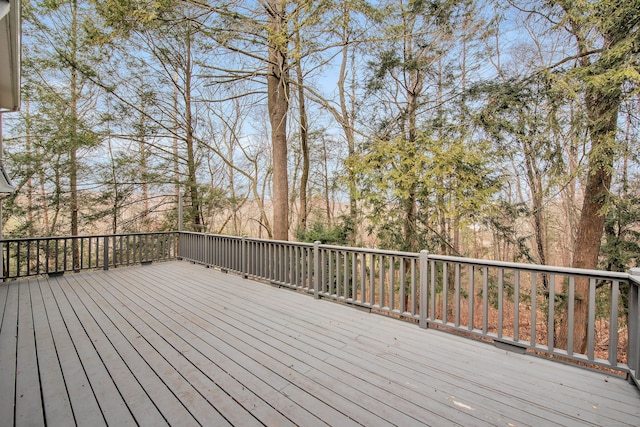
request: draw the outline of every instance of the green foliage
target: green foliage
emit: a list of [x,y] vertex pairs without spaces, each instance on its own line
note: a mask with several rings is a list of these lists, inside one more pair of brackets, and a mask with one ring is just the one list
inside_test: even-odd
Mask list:
[[177,7],[177,2],[174,0],[156,0],[152,1],[136,0],[95,0],[96,11],[104,20],[106,25],[116,32],[123,36],[128,36],[133,31],[137,31],[152,28],[166,23],[169,17]]
[[481,218],[481,222],[485,227],[492,232],[495,241],[505,243],[514,248],[513,262],[535,262],[527,242],[530,236],[526,235],[524,236],[520,233],[517,225],[519,220],[529,215],[529,210],[524,203],[511,203],[502,199],[498,199],[493,202],[492,208],[488,214]]
[[602,267],[611,271],[625,271],[632,267],[637,266],[640,259],[640,197],[633,194],[628,194],[623,197],[615,197],[612,201],[605,220],[605,233],[604,240],[601,251],[602,257]]
[[492,166],[494,156],[491,145],[486,141],[475,141],[473,145],[457,140],[451,141],[437,140],[422,132],[413,144],[401,138],[374,141],[360,157],[351,159],[351,166],[358,174],[362,187],[361,195],[369,206],[369,219],[372,225],[370,232],[376,232],[383,247],[402,250],[416,250],[405,246],[405,206],[414,199],[417,206],[418,228],[413,231],[418,238],[420,246],[431,250],[444,242],[448,244],[448,237],[438,233],[432,226],[438,223],[438,216],[455,219],[460,228],[482,220],[488,212],[491,201],[500,189],[502,179]]
[[315,222],[311,224],[306,231],[299,231],[296,235],[296,240],[303,242],[311,242],[319,241],[324,244],[341,245],[347,245],[352,228],[352,226],[348,217],[342,217],[342,223],[332,226],[328,226],[320,222]]

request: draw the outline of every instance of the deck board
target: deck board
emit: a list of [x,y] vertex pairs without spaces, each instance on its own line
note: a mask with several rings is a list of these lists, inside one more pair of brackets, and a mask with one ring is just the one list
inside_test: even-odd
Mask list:
[[[293,423],[287,421],[286,417],[271,406],[259,399],[257,394],[252,391],[257,388],[258,392],[264,393],[266,382],[255,376],[251,377],[251,372],[244,370],[238,375],[237,371],[243,367],[221,354],[215,346],[211,345],[197,335],[197,328],[193,328],[193,322],[186,320],[179,322],[179,316],[171,306],[161,306],[154,299],[146,301],[135,293],[135,283],[129,287],[118,290],[101,290],[113,293],[120,300],[124,307],[139,309],[145,314],[144,318],[148,325],[159,333],[171,345],[177,349],[189,344],[194,350],[189,352],[189,360],[201,373],[194,373],[204,381],[210,380],[212,386],[225,391],[240,405],[250,405],[253,413],[260,422],[270,425],[285,425]],[[247,418],[241,409],[234,405],[222,411],[230,416],[232,423],[240,425],[248,425],[252,420]],[[285,409],[288,415],[296,409],[290,406]],[[309,423],[309,418],[305,417],[298,420],[304,423]],[[241,376],[241,381],[235,378],[229,373],[234,371],[236,376]],[[246,388],[242,384],[246,384],[251,388]],[[246,417],[238,420],[238,416]]]
[[[107,299],[110,295],[102,295],[96,282],[86,282],[82,289],[88,292],[83,297],[88,299],[90,290],[96,291],[91,293],[93,302],[103,310],[104,314],[110,318],[115,319],[114,324],[119,330],[135,340],[137,349],[147,355],[153,354],[152,358],[144,357],[155,372],[165,372],[162,376],[167,378],[167,384],[175,393],[199,423],[209,422],[216,425],[230,425],[230,421],[244,425],[251,425],[252,418],[243,417],[228,421],[216,408],[220,409],[229,414],[244,414],[225,392],[221,389],[200,371],[174,347],[168,341],[168,331],[160,324],[156,324],[157,328],[153,327],[131,307],[113,299]],[[215,406],[210,403],[208,399],[215,400]],[[145,339],[136,339],[141,336]]]
[[[136,334],[129,336],[123,331],[118,328],[118,319],[109,318],[100,306],[90,303],[84,304],[71,289],[66,276],[52,280],[69,299],[69,301],[77,311],[79,319],[83,324],[98,325],[111,343],[137,380],[143,387],[147,393],[162,412],[164,417],[170,424],[197,425],[190,412],[181,402],[167,384],[175,373],[171,369],[166,369],[167,377],[163,376],[161,372],[154,371],[151,365],[154,359],[158,357],[155,352],[143,353],[138,347],[143,341],[142,337]],[[86,282],[92,280],[90,276],[85,278]],[[77,292],[83,292],[82,288],[78,286]],[[101,380],[105,377],[101,374],[97,380]],[[119,394],[112,396],[117,399]],[[95,337],[89,336],[92,341]]]
[[[192,291],[196,297],[193,301],[187,300],[184,305],[191,310],[203,309],[199,316],[216,316],[210,324],[227,324],[248,335],[247,341],[259,343],[258,351],[268,355],[300,373],[309,377],[326,389],[337,389],[344,393],[360,393],[360,396],[342,397],[348,401],[353,401],[375,412],[395,411],[394,406],[380,405],[388,398],[398,399],[398,394],[389,394],[369,385],[370,372],[361,373],[361,378],[356,377],[353,371],[358,360],[349,355],[341,360],[337,358],[336,350],[327,352],[326,339],[322,345],[309,345],[304,343],[305,329],[309,323],[304,324],[296,330],[291,327],[293,319],[304,319],[309,313],[300,311],[296,315],[291,311],[275,317],[284,320],[288,326],[283,326],[270,319],[274,317],[258,307],[248,311],[242,308],[244,299],[239,298],[234,301],[224,301],[223,312],[216,311],[213,306],[217,303],[209,303],[208,301],[222,301],[225,296],[213,294],[209,292],[204,293]],[[404,404],[404,413],[423,417],[425,408],[414,402],[416,396],[407,392]],[[431,411],[430,418],[435,422],[452,422],[450,418],[442,418],[437,411]],[[273,301],[265,301],[261,295],[256,301],[263,301],[269,307],[275,307],[278,303],[276,293]],[[354,390],[350,387],[335,387],[341,383],[345,385],[357,384],[361,387]],[[417,419],[402,419],[400,425],[415,423]],[[345,346],[346,342],[336,340],[336,348]],[[173,293],[168,301],[173,301],[180,296]],[[312,342],[320,334],[314,334],[309,338]],[[380,422],[380,418],[368,421],[371,423]],[[384,380],[377,385],[382,386],[389,382]],[[372,401],[370,395],[377,397],[379,401]],[[325,308],[330,311],[335,307],[331,305]],[[270,344],[264,344],[266,335]],[[397,419],[405,416],[396,414]],[[313,373],[317,369],[320,375]],[[295,343],[290,343],[292,336]],[[379,416],[384,419],[384,412]],[[364,328],[358,332],[365,332]]]
[[[128,407],[132,418],[142,420],[150,424],[158,425],[167,424],[154,403],[141,386],[112,343],[104,333],[102,327],[108,328],[108,323],[104,325],[99,325],[90,317],[84,306],[77,306],[74,316],[83,320],[82,327],[93,343],[95,350],[100,356],[100,360],[104,365],[117,388],[117,392]],[[62,328],[51,328],[55,331],[60,333],[59,342],[65,342],[68,335],[66,337]],[[119,397],[114,394],[112,404],[121,402]],[[53,294],[48,286],[42,286],[42,290],[47,288],[53,300]],[[60,302],[65,307],[66,298]],[[127,411],[122,411],[121,415],[125,416]],[[71,340],[68,345],[73,345]],[[45,285],[51,282],[47,281]]]
[[41,289],[49,291],[48,300],[50,305],[51,325],[54,334],[54,342],[57,350],[76,423],[80,425],[106,425],[105,415],[109,415],[101,406],[115,405],[120,399],[117,393],[109,395],[107,402],[101,399],[105,395],[100,392],[100,384],[105,384],[107,375],[106,368],[95,349],[91,339],[85,331],[94,325],[79,315],[80,306],[75,303],[73,296],[66,295],[62,290],[57,280],[47,280],[41,285]]
[[34,281],[29,283],[31,298],[31,310],[33,314],[35,337],[38,349],[37,353],[44,410],[47,422],[53,425],[69,425],[75,423],[63,374],[52,335],[48,313],[42,291],[43,286]]
[[40,425],[44,423],[44,416],[41,403],[40,388],[32,385],[40,383],[33,319],[33,312],[31,308],[31,301],[29,283],[24,283],[19,287],[18,302],[18,326],[17,349],[16,372],[15,391],[16,395],[15,404],[15,413],[16,425],[28,426],[33,425]]
[[482,343],[366,312],[184,262],[172,262],[19,281],[0,285],[0,425],[53,425],[248,425],[286,426],[359,425],[373,426],[402,425],[640,425],[640,392],[622,378],[526,355],[510,353]]
[[16,356],[18,313],[18,286],[4,286],[0,285],[0,295],[3,300],[0,306],[2,313],[0,317],[0,426],[10,426],[14,424],[15,391],[16,371]]
[[[315,422],[314,417],[332,425],[338,422],[348,426],[350,421],[330,405],[324,402],[321,398],[328,399],[334,398],[292,370],[292,365],[280,359],[288,357],[284,352],[273,358],[264,357],[267,346],[259,339],[251,339],[236,329],[233,334],[226,331],[234,329],[234,320],[225,316],[228,312],[224,311],[216,317],[209,315],[208,311],[217,311],[209,307],[204,312],[197,310],[200,298],[192,296],[185,301],[184,292],[172,292],[166,293],[159,282],[155,290],[157,303],[166,303],[165,308],[175,307],[179,309],[173,317],[182,320],[183,325],[191,327],[191,331],[214,349],[220,350],[222,358],[238,362],[272,386],[271,390],[265,390],[268,396],[276,395],[289,399],[311,415],[299,413],[298,425],[307,425],[311,422]],[[280,410],[290,418],[292,404],[287,404],[288,409]],[[177,276],[169,280],[184,280]],[[284,387],[289,387],[288,393],[283,392]],[[361,415],[365,418],[370,417],[369,413]]]

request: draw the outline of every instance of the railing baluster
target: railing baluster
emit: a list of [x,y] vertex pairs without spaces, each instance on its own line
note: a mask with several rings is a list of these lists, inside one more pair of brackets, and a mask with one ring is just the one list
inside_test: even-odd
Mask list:
[[569,356],[573,356],[574,340],[574,316],[575,294],[575,277],[571,276],[569,279],[568,311],[568,329],[567,352]]
[[537,287],[537,273],[532,271],[531,276],[531,322],[530,320],[531,329],[530,344],[532,348],[535,348],[537,343]]
[[514,312],[513,331],[513,340],[518,343],[519,339],[519,317],[520,295],[520,270],[514,270],[514,279],[513,308]]
[[447,324],[448,320],[448,263],[443,261],[442,266],[443,270],[442,275],[442,320],[443,324]]
[[299,279],[300,271],[300,263],[302,260],[302,255],[299,250],[299,246],[293,246],[291,249],[291,277],[292,275],[291,281],[293,286],[298,287],[300,286],[300,277]]
[[[31,245],[32,241],[28,239],[27,244],[27,257],[26,264],[27,276],[31,276]],[[8,244],[7,246],[7,251],[8,249]]]
[[85,238],[82,238],[81,236],[80,241],[80,269],[84,269],[85,265]]
[[55,267],[55,271],[56,273],[60,271],[59,268],[59,239],[55,239],[54,241],[55,243],[55,247],[54,245],[55,251],[55,264],[54,262]]
[[380,257],[380,264],[379,268],[380,270],[379,287],[378,285],[379,293],[379,309],[385,307],[385,255],[380,254],[379,259]]
[[260,259],[259,254],[260,256],[260,250],[261,246],[260,242],[256,242],[252,240],[250,243],[250,253],[251,267],[250,265],[251,274],[256,277],[260,278],[264,277],[262,275]]
[[312,273],[314,270],[313,264],[315,261],[316,254],[312,249],[307,247],[306,249],[307,257],[307,273],[305,279],[308,284],[309,291],[313,290],[311,279],[312,279]]
[[400,290],[400,305],[399,309],[401,313],[407,312],[406,301],[406,266],[404,258],[400,258],[400,286],[399,284]]
[[342,272],[343,268],[342,264],[343,256],[342,258],[343,251],[336,251],[335,255],[336,259],[335,280],[335,292],[337,299],[342,295],[341,291],[342,283]]
[[431,320],[437,320],[437,313],[436,309],[437,303],[437,280],[436,261],[428,261],[428,273],[430,277],[430,291],[428,295],[429,300],[430,304],[430,308],[428,318]]
[[108,236],[104,236],[103,247],[103,270],[108,270],[109,268],[109,240]]
[[468,309],[468,330],[471,331],[474,329],[474,324],[475,302],[475,287],[474,266],[469,264],[468,269],[468,276],[469,274],[468,285],[469,298]]
[[269,266],[268,276],[269,280],[275,280],[277,273],[277,264],[276,266],[277,258],[277,245],[273,243],[269,245],[269,258],[267,262]]
[[[64,238],[66,239],[62,239],[63,247],[63,266],[61,271],[66,271],[68,262],[67,263],[68,248],[68,244],[67,246],[68,239]],[[59,266],[58,264],[56,271],[60,271]],[[72,256],[72,265],[73,263],[73,254]]]
[[554,351],[555,325],[555,291],[556,275],[552,273],[549,277],[548,302],[548,310],[547,335],[548,337],[547,342],[547,346],[549,351]]
[[375,255],[373,252],[369,254],[370,273],[369,271],[369,303],[372,308],[375,303]]
[[124,254],[123,247],[123,240],[124,240],[123,236],[120,236],[118,240],[119,254],[119,264],[117,265],[124,265],[123,254]]
[[344,259],[343,284],[343,294],[345,299],[349,299],[349,288],[350,290],[349,281],[349,254],[346,250],[343,254]]
[[306,261],[306,248],[298,246],[296,246],[294,255],[295,267],[296,286],[300,288],[307,289],[305,274],[306,271],[305,267]]
[[361,253],[359,258],[360,260],[360,276],[359,285],[356,294],[355,299],[364,304],[366,301],[366,278],[367,280],[366,269],[367,256],[365,252]]
[[[411,261],[411,313],[414,317],[417,313],[417,306],[416,308],[417,303],[416,299],[417,293],[416,260],[412,258]],[[425,303],[425,309],[428,307]]]
[[395,308],[395,296],[396,282],[395,278],[396,274],[395,269],[396,261],[396,257],[393,256],[389,256],[390,271],[389,272],[390,277],[389,290],[389,308],[392,312]]
[[301,247],[299,251],[301,256],[299,268],[300,270],[299,284],[306,290],[309,290],[309,283],[307,277],[307,269],[308,255],[307,250],[309,249],[305,247]]
[[320,288],[320,263],[320,242],[315,240],[313,250],[313,257],[314,265],[313,272],[314,282],[313,286],[314,290],[314,297],[317,299],[321,298],[319,294]]
[[249,273],[248,260],[247,245],[246,236],[242,236],[241,245],[241,254],[240,258],[241,258],[240,262],[241,262],[240,270],[244,278],[247,278]]
[[484,266],[483,269],[483,307],[482,334],[486,335],[488,331],[488,290],[489,272],[488,267]]
[[286,258],[285,249],[282,244],[278,243],[277,245],[278,249],[278,256],[277,261],[278,271],[278,275],[277,280],[281,282],[286,282],[285,273],[288,266],[286,264]]
[[[16,277],[20,277],[21,267],[20,269],[21,263],[21,241],[17,242],[16,259]],[[3,266],[7,272],[6,276],[10,276],[10,257],[7,255],[6,261],[3,262]],[[4,247],[1,255],[4,260]],[[10,248],[7,244],[7,253]],[[4,270],[0,273],[5,276]]]
[[267,243],[261,243],[259,249],[260,247],[259,255],[258,253],[259,264],[260,262],[261,277],[266,280],[267,278],[267,273],[268,265],[266,264],[269,247]]
[[112,266],[116,268],[119,264],[118,259],[118,248],[117,243],[118,241],[117,236],[113,235],[112,237],[111,235],[112,245]]
[[[433,315],[430,313],[428,308],[429,304],[428,285],[429,287],[429,267],[428,252],[424,250],[421,251],[419,256],[420,262],[419,269],[420,267],[420,283],[419,324],[420,328],[428,328],[428,320]],[[434,295],[432,294],[430,299],[435,300]]]
[[504,269],[499,267],[498,272],[498,319],[497,332],[498,338],[503,338],[503,331],[504,309]]
[[329,295],[333,295],[334,293],[334,277],[333,270],[334,272],[333,257],[333,250],[328,250],[328,265],[329,263],[328,277]]
[[351,252],[351,260],[352,266],[350,286],[351,292],[351,301],[357,301],[357,292],[358,282],[357,278],[358,254],[357,252]]
[[613,367],[617,366],[618,328],[619,306],[618,308],[619,300],[619,280],[613,280],[611,284],[610,299],[610,308],[609,331],[609,353],[608,358],[609,362]]
[[461,312],[460,314],[461,292],[461,285],[460,264],[456,262],[455,267],[455,326],[458,327],[460,326],[460,320]]
[[284,276],[285,281],[291,285],[295,285],[293,270],[294,272],[293,252],[294,246],[284,246],[284,250],[286,255],[285,262]]
[[595,331],[596,290],[596,280],[592,277],[589,281],[588,320],[587,341],[588,341],[587,348],[587,352],[588,360],[593,361],[595,357],[594,353],[595,347],[594,343],[595,339],[594,335]]

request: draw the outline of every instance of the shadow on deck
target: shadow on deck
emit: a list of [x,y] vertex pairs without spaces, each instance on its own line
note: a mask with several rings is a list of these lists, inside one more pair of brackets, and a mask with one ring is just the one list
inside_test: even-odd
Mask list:
[[365,312],[261,284],[185,262],[173,261],[150,265],[21,280],[0,285],[0,426],[23,425],[174,425],[365,426],[388,425],[638,425],[640,418],[640,392],[623,378],[526,355],[515,354],[482,343]]

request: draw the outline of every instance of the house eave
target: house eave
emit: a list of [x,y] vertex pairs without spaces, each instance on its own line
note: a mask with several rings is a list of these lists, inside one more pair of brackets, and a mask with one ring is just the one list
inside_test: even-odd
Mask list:
[[21,13],[20,0],[0,0],[0,112],[15,111],[19,109],[21,101],[20,90],[20,78],[21,72],[20,68],[21,54]]

